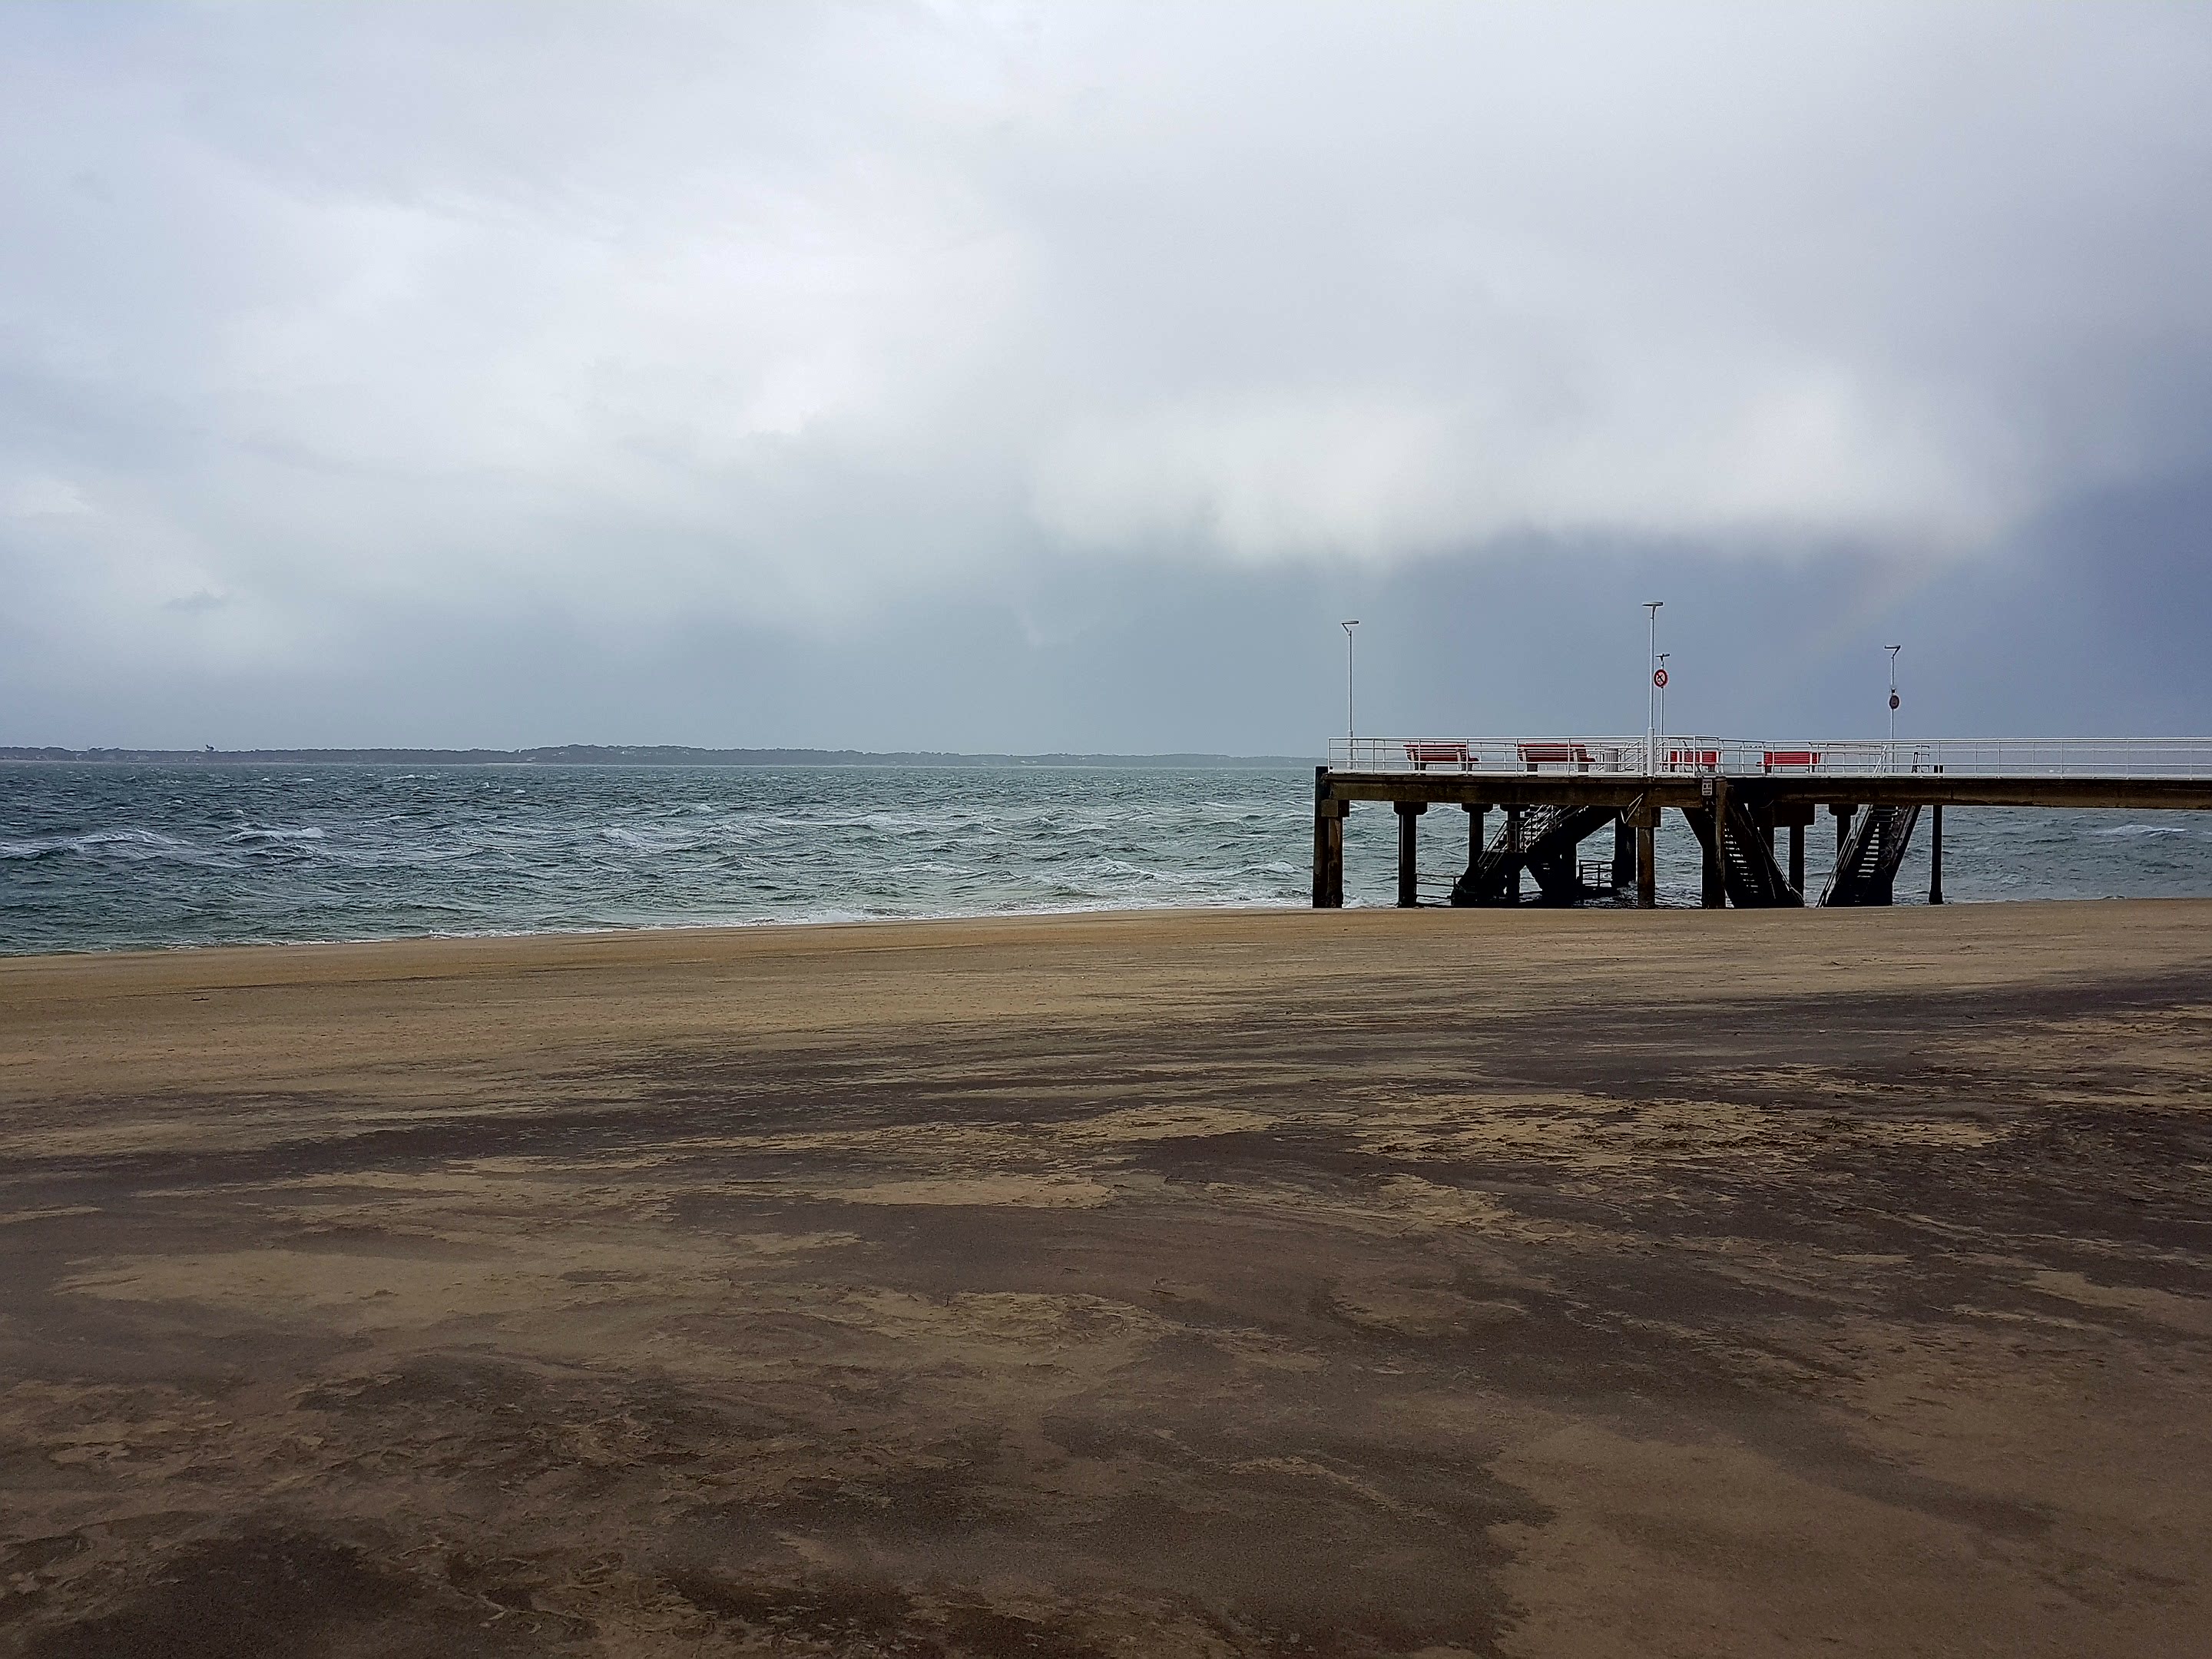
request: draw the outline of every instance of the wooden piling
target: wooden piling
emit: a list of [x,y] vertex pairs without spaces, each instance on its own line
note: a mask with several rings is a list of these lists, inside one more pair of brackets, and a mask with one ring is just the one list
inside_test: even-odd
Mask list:
[[1522,866],[1523,807],[1516,805],[1506,807],[1506,814],[1510,871],[1509,899],[1516,906],[1522,900]]
[[1343,907],[1344,821],[1351,804],[1332,798],[1327,766],[1316,768],[1312,905],[1318,909]]
[[1394,804],[1398,818],[1397,907],[1415,908],[1419,904],[1417,867],[1417,820],[1426,809],[1425,802],[1401,801]]
[[1717,777],[1707,780],[1711,786],[1709,798],[1711,817],[1711,836],[1701,838],[1703,855],[1702,863],[1701,903],[1705,908],[1725,908],[1727,896],[1724,863],[1724,838],[1728,833],[1726,781]]
[[1637,904],[1639,908],[1656,908],[1656,843],[1660,809],[1645,805],[1637,815],[1635,823]]
[[1791,886],[1802,895],[1805,888],[1804,826],[1793,823],[1789,826],[1788,842],[1789,863],[1789,879]]
[[1943,807],[1940,803],[1931,808],[1930,881],[1928,902],[1932,906],[1945,903],[1942,890],[1943,828]]

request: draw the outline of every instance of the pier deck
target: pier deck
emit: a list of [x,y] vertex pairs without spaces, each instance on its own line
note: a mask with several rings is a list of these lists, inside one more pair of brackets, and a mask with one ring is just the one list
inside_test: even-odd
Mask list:
[[[1704,848],[1703,895],[1706,905],[1884,904],[1922,813],[1930,819],[1931,902],[1941,902],[1942,812],[1947,806],[2212,811],[2212,740],[2075,740],[1892,744],[1856,741],[1790,746],[1700,738],[1675,738],[1366,739],[1334,744],[1336,763],[1316,769],[1313,905],[1322,908],[1343,904],[1343,821],[1356,803],[1388,803],[1398,815],[1398,903],[1415,905],[1419,819],[1432,807],[1462,809],[1468,816],[1468,870],[1454,888],[1454,904],[1519,903],[1528,874],[1546,902],[1560,902],[1632,885],[1640,905],[1656,902],[1656,836],[1663,811],[1680,811]],[[1835,822],[1835,859],[1819,895],[1808,893],[1804,833],[1826,811]],[[1582,839],[1610,825],[1614,829],[1610,886],[1591,887],[1577,855]],[[1504,827],[1487,836],[1487,814],[1501,811]],[[1779,833],[1787,833],[1787,865],[1777,848]]]

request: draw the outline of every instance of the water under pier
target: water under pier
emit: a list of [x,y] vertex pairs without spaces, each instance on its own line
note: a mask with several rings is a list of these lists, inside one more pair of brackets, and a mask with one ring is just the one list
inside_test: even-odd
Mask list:
[[[2212,811],[2212,739],[2037,739],[1776,743],[1700,738],[1491,739],[1367,738],[1339,740],[1316,775],[1313,906],[1340,908],[1344,891],[1344,818],[1358,802],[1388,804],[1397,814],[1398,904],[1417,905],[1419,821],[1433,807],[1466,813],[1467,867],[1451,888],[1453,905],[1560,903],[1630,895],[1643,907],[1656,903],[1656,833],[1665,811],[1680,811],[1702,848],[1701,897],[1707,907],[1889,904],[1899,866],[1923,818],[1929,824],[1930,902],[1942,903],[1943,810],[1948,806]],[[1814,854],[1818,889],[1808,888],[1808,832],[1825,817],[1833,823],[1833,854]],[[1596,860],[1585,857],[1585,843],[1611,831]]]

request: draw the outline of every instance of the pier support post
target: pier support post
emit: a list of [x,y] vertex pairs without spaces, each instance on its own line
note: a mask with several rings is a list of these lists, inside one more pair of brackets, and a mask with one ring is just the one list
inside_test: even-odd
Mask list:
[[1312,905],[1316,908],[1332,908],[1343,907],[1343,867],[1344,821],[1351,803],[1333,799],[1329,790],[1328,767],[1316,768]]
[[1828,878],[1830,888],[1834,887],[1841,875],[1844,857],[1857,810],[1852,804],[1831,803],[1828,809],[1834,819],[1836,848],[1832,872]]
[[1401,801],[1394,804],[1398,819],[1397,901],[1398,908],[1416,908],[1419,902],[1417,879],[1417,819],[1426,809],[1425,802]]
[[1625,813],[1614,822],[1614,843],[1611,870],[1611,888],[1616,894],[1628,888],[1635,880],[1636,861],[1635,831]]
[[1486,827],[1487,806],[1480,804],[1468,804],[1464,809],[1468,817],[1468,867],[1472,870],[1479,862],[1486,847]]
[[[1768,842],[1770,853],[1774,850],[1773,831],[1787,830],[1786,879],[1790,889],[1801,896],[1804,894],[1805,830],[1816,820],[1819,809],[1813,802],[1788,801],[1768,805],[1762,821],[1771,824]],[[1781,860],[1778,859],[1778,868],[1782,868]]]
[[1721,778],[1709,779],[1711,787],[1707,798],[1711,816],[1711,833],[1709,839],[1703,838],[1701,902],[1705,908],[1725,908],[1724,837],[1728,834],[1726,784]]
[[1634,827],[1636,865],[1636,903],[1640,908],[1656,908],[1656,842],[1660,808],[1645,807],[1638,813]]
[[1510,876],[1509,901],[1517,906],[1522,901],[1522,860],[1523,808],[1518,805],[1509,805],[1506,810]]
[[1942,890],[1943,829],[1943,806],[1936,803],[1931,810],[1930,880],[1928,902],[1930,905],[1939,905],[1944,902]]

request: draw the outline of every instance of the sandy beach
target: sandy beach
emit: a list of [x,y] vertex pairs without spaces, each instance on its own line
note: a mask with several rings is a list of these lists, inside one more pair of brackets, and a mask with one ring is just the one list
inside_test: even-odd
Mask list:
[[2212,902],[2147,902],[1845,911],[1185,913],[0,959],[0,1652],[30,1656],[884,1655],[2177,1655],[2205,1650],[2212,1590]]

